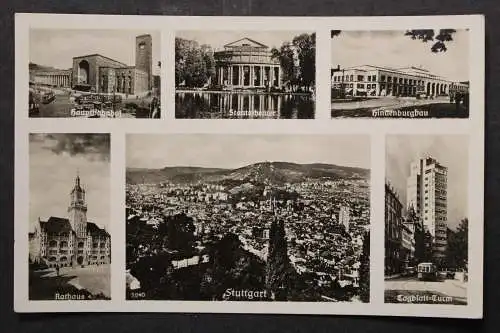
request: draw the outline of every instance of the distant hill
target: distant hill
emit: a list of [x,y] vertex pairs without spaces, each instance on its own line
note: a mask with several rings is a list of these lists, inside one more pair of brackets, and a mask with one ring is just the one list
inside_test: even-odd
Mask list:
[[168,167],[161,169],[146,169],[128,168],[126,174],[126,179],[128,184],[149,183],[159,183],[168,181],[175,183],[195,183],[201,181],[211,183],[218,183],[233,186],[238,186],[245,183],[269,183],[300,182],[309,179],[318,179],[322,178],[331,180],[356,178],[365,179],[369,178],[369,169],[348,167],[329,164],[301,164],[285,162],[261,162],[235,169],[206,168],[198,167]]

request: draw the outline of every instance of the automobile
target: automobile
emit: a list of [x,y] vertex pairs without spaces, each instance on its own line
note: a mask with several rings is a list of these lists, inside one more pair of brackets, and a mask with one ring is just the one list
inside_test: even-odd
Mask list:
[[55,100],[55,96],[54,92],[50,91],[49,92],[45,92],[42,96],[42,103],[44,104],[48,104]]
[[437,274],[440,279],[446,279],[447,277],[447,271],[443,270],[440,271],[439,270]]
[[406,274],[410,276],[413,275],[415,275],[416,271],[416,268],[411,266],[409,267],[407,267],[406,270]]

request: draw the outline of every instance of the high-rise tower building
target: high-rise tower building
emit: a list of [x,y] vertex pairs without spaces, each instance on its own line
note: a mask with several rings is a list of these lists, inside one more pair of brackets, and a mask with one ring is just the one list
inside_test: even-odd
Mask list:
[[350,213],[350,208],[346,206],[341,206],[339,212],[339,224],[344,225],[346,232],[349,232]]
[[441,259],[444,257],[447,244],[447,168],[443,166],[435,159],[430,157],[425,157],[411,163],[410,170],[410,175],[407,179],[407,207],[413,206],[418,216],[423,220],[424,228],[430,233],[433,238],[433,251],[435,259]]
[[144,72],[147,73],[148,81],[148,90],[152,89],[153,84],[152,61],[152,38],[150,34],[141,35],[136,37],[136,64],[135,68]]

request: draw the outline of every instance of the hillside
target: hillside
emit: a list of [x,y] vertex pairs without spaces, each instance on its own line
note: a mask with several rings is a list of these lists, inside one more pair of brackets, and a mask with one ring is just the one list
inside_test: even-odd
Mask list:
[[300,182],[309,179],[318,179],[322,178],[331,180],[351,178],[360,178],[365,179],[369,178],[369,169],[347,167],[329,164],[300,164],[285,162],[261,162],[235,169],[206,168],[198,167],[168,167],[161,169],[127,169],[126,178],[128,184],[147,183],[159,183],[164,182],[183,183],[210,182],[236,186],[246,183],[269,183]]

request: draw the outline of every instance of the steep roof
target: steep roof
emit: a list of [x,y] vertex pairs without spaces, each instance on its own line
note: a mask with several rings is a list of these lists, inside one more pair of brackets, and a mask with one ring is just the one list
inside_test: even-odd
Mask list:
[[109,237],[109,233],[105,230],[97,226],[96,224],[91,222],[87,222],[87,232],[91,234],[93,236],[104,236]]
[[66,218],[55,217],[51,216],[47,221],[40,221],[40,225],[42,230],[46,231],[48,233],[52,233],[71,232],[72,230],[71,225],[68,219]]
[[[41,229],[48,233],[73,232],[69,219],[65,218],[55,217],[51,216],[47,221],[40,221]],[[109,233],[105,230],[99,227],[95,223],[87,222],[87,233],[89,233],[93,236],[105,236],[110,237]]]

